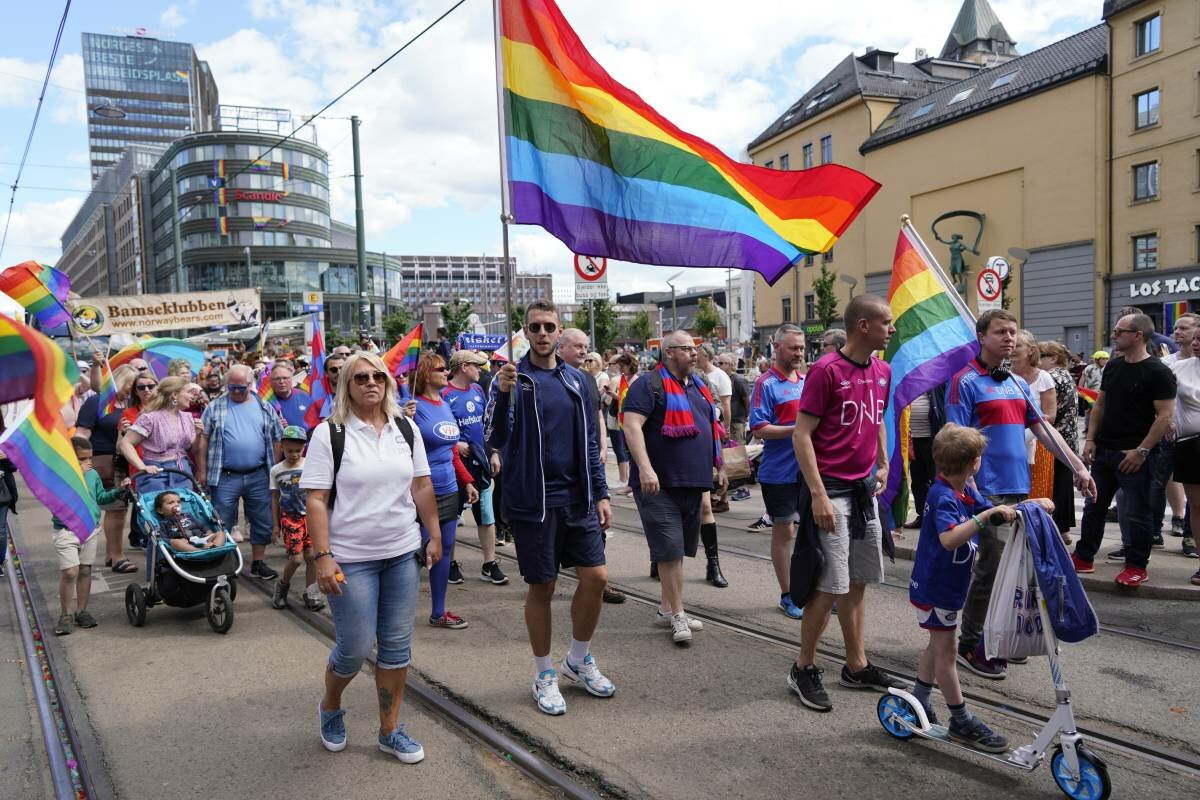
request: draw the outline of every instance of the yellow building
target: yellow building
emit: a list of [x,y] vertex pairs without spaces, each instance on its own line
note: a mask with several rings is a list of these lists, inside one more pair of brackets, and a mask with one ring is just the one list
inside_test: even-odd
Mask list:
[[[879,49],[845,59],[748,147],[753,163],[780,168],[802,168],[831,160],[864,171],[883,187],[830,254],[814,257],[770,288],[758,278],[755,295],[755,327],[761,335],[788,321],[817,331],[812,284],[821,261],[858,284],[835,283],[843,303],[854,290],[886,295],[900,215],[907,213],[947,270],[950,251],[936,240],[930,226],[943,214],[967,210],[986,217],[981,238],[977,220],[959,216],[937,224],[942,240],[957,232],[978,254],[966,251],[965,297],[972,306],[978,301],[974,279],[991,258],[1002,257],[1014,266],[1006,293],[1013,309],[1038,336],[1063,340],[1073,351],[1089,351],[1104,339],[1112,312],[1132,299],[1158,320],[1179,310],[1163,302],[1195,298],[1200,306],[1200,271],[1195,264],[1200,241],[1200,153],[1197,149],[1199,3],[1195,0],[1111,1],[1104,9],[1107,22],[1022,56],[986,0],[965,0],[941,54],[908,64]],[[1136,248],[1141,265],[1173,278],[1169,286],[1190,296],[1142,301],[1143,274],[1133,275]],[[1137,27],[1157,14],[1159,33]],[[1138,35],[1155,48],[1136,56]],[[1179,28],[1168,37],[1167,19]]]

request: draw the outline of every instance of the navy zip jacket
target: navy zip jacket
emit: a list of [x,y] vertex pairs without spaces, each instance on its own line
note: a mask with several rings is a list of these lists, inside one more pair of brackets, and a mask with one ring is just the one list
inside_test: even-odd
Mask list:
[[506,518],[527,521],[544,521],[546,514],[546,493],[543,451],[545,447],[570,448],[586,485],[586,500],[589,508],[609,496],[604,470],[600,460],[598,429],[594,403],[590,398],[589,378],[583,372],[558,359],[553,375],[562,382],[573,402],[582,424],[577,427],[584,435],[577,441],[563,441],[556,432],[544,430],[540,403],[528,355],[518,361],[515,387],[508,393],[499,392],[499,380],[492,380],[484,422],[484,435],[489,449],[500,451],[502,468],[498,477],[503,482],[502,499]]

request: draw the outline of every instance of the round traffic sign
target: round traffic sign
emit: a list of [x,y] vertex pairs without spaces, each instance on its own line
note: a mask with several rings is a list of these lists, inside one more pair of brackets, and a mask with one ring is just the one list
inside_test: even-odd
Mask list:
[[995,256],[988,259],[987,268],[991,269],[997,273],[1002,280],[1007,278],[1010,268],[1009,262],[1003,256]]
[[574,268],[579,278],[585,281],[591,282],[600,280],[606,272],[607,260],[602,257],[595,257],[580,255],[575,255],[574,262]]
[[980,270],[977,279],[977,288],[980,299],[987,301],[994,301],[1000,298],[1002,290],[1001,278],[995,270],[988,268],[984,268]]

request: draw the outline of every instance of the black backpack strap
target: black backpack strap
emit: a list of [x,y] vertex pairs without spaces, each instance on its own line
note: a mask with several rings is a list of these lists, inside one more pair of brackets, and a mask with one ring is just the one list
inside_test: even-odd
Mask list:
[[333,484],[329,492],[327,503],[328,508],[332,510],[335,502],[337,489],[336,484],[338,472],[340,468],[345,446],[346,433],[344,427],[329,420],[330,441],[333,459]]
[[403,416],[398,416],[394,418],[394,422],[404,438],[410,449],[410,454],[415,454],[415,450],[414,446],[415,436],[411,423]]

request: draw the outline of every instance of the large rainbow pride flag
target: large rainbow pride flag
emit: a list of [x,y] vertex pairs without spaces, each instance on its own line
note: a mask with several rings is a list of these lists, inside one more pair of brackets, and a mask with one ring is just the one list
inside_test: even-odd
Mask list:
[[33,314],[43,328],[54,328],[67,324],[71,318],[66,307],[70,286],[70,282],[66,275],[53,267],[33,261],[27,261],[0,271],[0,290],[24,307],[29,313]]
[[397,377],[415,369],[419,361],[423,338],[423,323],[418,323],[415,327],[381,357],[393,377]]
[[891,511],[896,528],[904,523],[908,508],[908,483],[903,464],[904,444],[900,426],[902,413],[920,395],[945,383],[978,353],[978,343],[969,312],[954,295],[914,230],[906,223],[898,237],[888,298],[896,330],[884,355],[892,370],[892,380],[884,421],[891,467],[881,506]]
[[831,164],[801,171],[781,171],[736,162],[712,145],[679,129],[628,88],[616,82],[589,53],[552,0],[500,0],[500,42],[505,130],[502,138],[513,221],[542,226],[576,253],[647,264],[754,269],[772,284],[803,255],[829,250],[881,186],[853,169]]
[[0,449],[17,467],[33,494],[82,541],[88,539],[99,524],[100,512],[88,489],[68,436],[61,412],[79,379],[77,363],[46,337],[12,318],[0,314],[0,404],[32,397],[32,402],[21,418],[0,437]]

